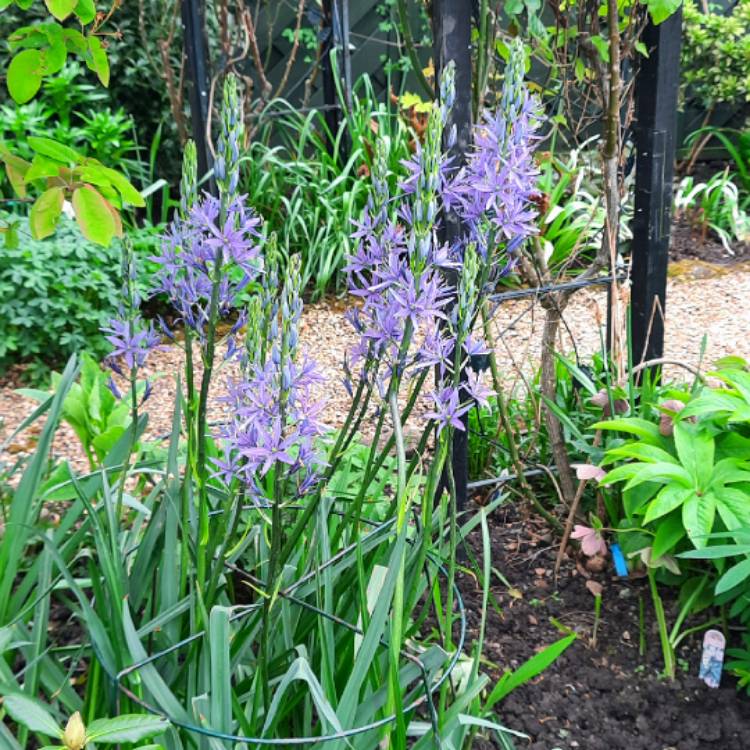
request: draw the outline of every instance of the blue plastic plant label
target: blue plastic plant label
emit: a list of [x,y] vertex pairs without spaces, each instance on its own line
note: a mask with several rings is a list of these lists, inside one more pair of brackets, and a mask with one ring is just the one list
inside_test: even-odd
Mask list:
[[616,574],[620,577],[628,577],[629,572],[626,560],[620,547],[618,544],[611,544],[610,547],[615,568]]
[[703,643],[703,648],[699,674],[699,678],[704,681],[707,686],[713,688],[718,688],[720,683],[723,664],[726,641],[725,637],[720,631],[712,629],[707,631],[704,636]]

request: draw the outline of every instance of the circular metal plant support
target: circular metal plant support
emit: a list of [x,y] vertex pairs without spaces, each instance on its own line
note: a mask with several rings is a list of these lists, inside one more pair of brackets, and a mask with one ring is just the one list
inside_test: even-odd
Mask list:
[[[304,745],[324,743],[360,735],[394,723],[397,718],[395,713],[364,725],[325,735],[285,738],[250,737],[225,733],[175,718],[167,712],[139,697],[123,684],[123,680],[146,666],[152,665],[161,658],[203,638],[206,634],[205,630],[190,636],[122,670],[117,675],[110,675],[119,690],[143,710],[167,720],[171,725],[199,735],[225,741],[260,746]],[[460,657],[465,643],[467,625],[465,608],[459,588],[454,581],[452,587],[459,620],[459,637],[455,651],[438,679],[432,685],[425,666],[417,655],[400,650],[402,657],[416,665],[420,672],[424,692],[403,709],[403,713],[410,713],[420,707],[426,705],[430,713],[433,729],[437,733],[437,715],[432,699],[433,694],[448,680]],[[379,536],[387,538],[383,533],[395,523],[392,519],[373,526],[372,530],[356,543],[344,548],[325,562],[279,592],[279,596],[359,635],[365,635],[360,628],[295,596],[294,591],[318,575],[327,568],[343,559],[359,545]],[[234,623],[263,607],[262,601],[241,607],[230,619]],[[437,567],[439,574],[447,580],[448,574],[444,566],[428,552],[428,557]],[[256,587],[259,581],[236,566],[227,564],[229,569],[244,577],[251,579]],[[381,638],[380,647],[388,647],[388,642]]]

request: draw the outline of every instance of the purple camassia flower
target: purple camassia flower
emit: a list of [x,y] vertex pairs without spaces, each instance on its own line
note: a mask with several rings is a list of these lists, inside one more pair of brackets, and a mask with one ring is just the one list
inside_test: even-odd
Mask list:
[[445,428],[451,426],[459,430],[464,430],[464,426],[461,418],[468,412],[471,406],[470,404],[461,404],[461,397],[459,389],[452,387],[445,387],[431,394],[436,409],[427,413],[424,415],[437,421],[438,431],[442,431]]
[[221,204],[218,198],[205,194],[191,209],[186,219],[175,219],[163,239],[161,253],[151,259],[160,265],[152,295],[164,293],[178,312],[181,320],[203,339],[208,317],[217,253],[221,251],[223,272],[219,287],[219,314],[225,316],[234,307],[237,297],[258,274],[261,266],[258,228],[261,222],[246,205],[244,196],[239,197],[227,207],[225,218],[221,222]]
[[245,381],[229,383],[227,396],[223,399],[229,406],[233,419],[222,428],[220,435],[225,441],[225,460],[216,462],[220,474],[228,484],[237,478],[257,501],[265,501],[266,496],[257,483],[274,465],[279,472],[282,464],[287,466],[285,480],[296,476],[298,493],[302,493],[313,486],[318,471],[325,463],[315,448],[314,442],[327,431],[318,419],[324,403],[313,399],[312,385],[324,380],[311,360],[303,358],[300,363],[286,362],[283,367],[271,359],[264,365],[251,365],[249,376]]
[[[402,376],[411,365],[422,367],[442,360],[449,348],[438,345],[441,340],[438,324],[446,318],[443,310],[450,300],[451,290],[440,270],[448,262],[442,247],[437,257],[429,258],[422,273],[416,274],[410,262],[410,236],[403,226],[381,216],[374,220],[367,215],[365,222],[357,224],[357,233],[361,238],[355,253],[349,257],[346,269],[351,293],[363,300],[362,307],[348,314],[348,319],[361,335],[359,343],[352,352],[352,365],[376,362],[383,366],[388,380],[394,372]],[[417,352],[402,351],[408,328],[425,342]]]
[[[142,367],[145,363],[149,354],[154,351],[167,348],[160,344],[162,338],[155,330],[151,321],[147,323],[137,314],[132,320],[111,319],[108,325],[101,329],[107,340],[112,346],[113,350],[107,357],[110,367],[114,365],[113,360],[118,357],[123,358],[129,370]],[[112,369],[117,369],[115,365]]]
[[530,199],[535,194],[538,171],[533,158],[536,131],[539,125],[535,101],[522,89],[521,100],[513,122],[508,122],[507,115],[500,108],[494,113],[485,110],[480,123],[474,128],[474,148],[470,154],[466,165],[456,176],[452,185],[453,196],[460,206],[459,213],[474,228],[485,218],[489,220],[501,238],[507,241],[528,237],[536,231],[536,212]]

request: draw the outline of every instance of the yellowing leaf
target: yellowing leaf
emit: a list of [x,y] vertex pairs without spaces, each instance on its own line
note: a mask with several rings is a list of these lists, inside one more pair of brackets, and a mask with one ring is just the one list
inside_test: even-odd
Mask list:
[[29,217],[30,228],[34,239],[40,240],[53,234],[62,210],[64,198],[62,187],[54,187],[42,193],[32,206]]
[[72,204],[77,221],[83,234],[88,240],[107,247],[114,237],[122,235],[122,226],[117,213],[101,194],[92,185],[85,185],[73,191]]

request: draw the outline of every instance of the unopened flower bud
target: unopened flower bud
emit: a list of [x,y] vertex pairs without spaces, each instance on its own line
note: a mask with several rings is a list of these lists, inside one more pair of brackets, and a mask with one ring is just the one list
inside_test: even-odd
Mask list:
[[86,729],[80,714],[77,710],[69,719],[65,728],[63,736],[63,742],[68,750],[82,750],[86,743]]

